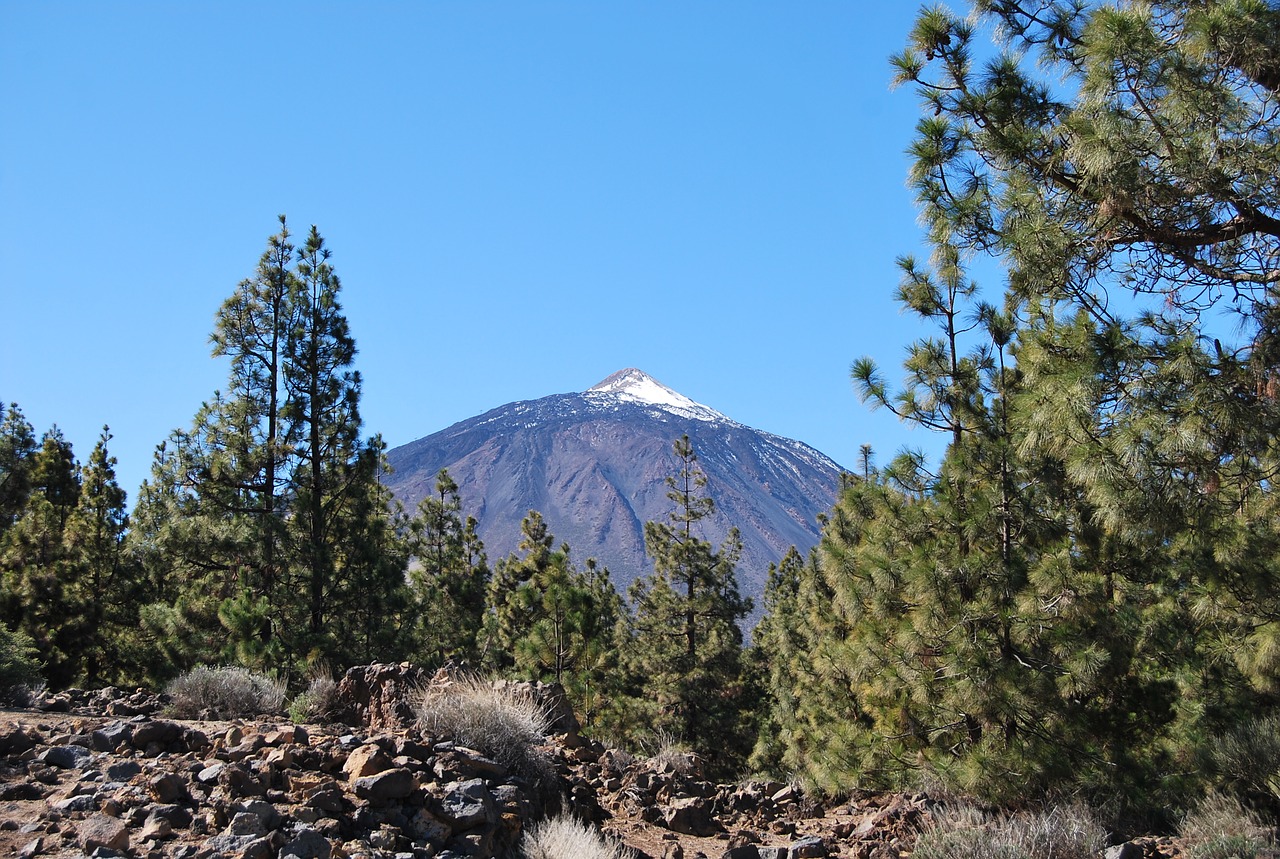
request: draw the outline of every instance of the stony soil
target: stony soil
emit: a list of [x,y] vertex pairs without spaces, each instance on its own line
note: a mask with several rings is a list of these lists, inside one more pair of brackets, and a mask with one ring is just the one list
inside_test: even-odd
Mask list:
[[[800,859],[805,856],[868,859],[907,856],[934,806],[923,796],[865,794],[823,808],[789,786],[761,781],[719,786],[699,779],[696,760],[675,756],[641,761],[578,736],[571,721],[546,749],[556,774],[541,785],[470,749],[400,724],[396,698],[409,683],[402,668],[374,667],[357,686],[355,713],[361,723],[296,726],[281,719],[188,721],[166,718],[155,699],[143,695],[55,702],[62,713],[33,710],[0,710],[0,857],[127,857],[138,859],[279,859],[292,855],[304,859],[446,859],[515,856],[524,826],[556,807],[592,821],[629,847],[636,859]],[[1171,843],[1149,839],[1126,846],[1125,859],[1175,855]]]

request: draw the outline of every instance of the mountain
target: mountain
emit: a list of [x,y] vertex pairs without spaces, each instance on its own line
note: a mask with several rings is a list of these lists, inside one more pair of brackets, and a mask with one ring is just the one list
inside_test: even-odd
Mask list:
[[769,564],[778,562],[792,544],[804,552],[819,540],[818,516],[832,507],[842,470],[835,462],[805,444],[750,428],[669,388],[632,367],[614,374],[584,392],[554,395],[505,405],[389,451],[389,486],[410,512],[434,487],[437,472],[445,467],[459,486],[465,515],[475,515],[491,563],[515,550],[520,538],[520,523],[530,509],[539,510],[558,542],[568,542],[578,563],[592,556],[609,568],[620,591],[653,568],[644,551],[643,523],[663,519],[674,509],[665,482],[678,468],[671,445],[687,433],[707,478],[706,493],[715,501],[716,513],[702,522],[702,537],[718,546],[733,525],[741,531],[744,552],[738,567],[740,587],[760,603]]

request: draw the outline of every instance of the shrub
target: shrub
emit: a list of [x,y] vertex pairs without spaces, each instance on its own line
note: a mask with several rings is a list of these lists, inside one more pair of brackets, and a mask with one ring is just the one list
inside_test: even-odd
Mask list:
[[202,719],[226,719],[264,714],[278,715],[282,713],[286,692],[284,685],[273,678],[238,667],[197,667],[172,681],[165,690],[171,698],[170,712],[177,718]]
[[1208,754],[1212,767],[1220,775],[1222,782],[1240,797],[1252,802],[1268,802],[1275,806],[1280,803],[1280,718],[1268,717],[1248,720],[1226,734],[1215,738],[1209,746]]
[[1188,856],[1194,859],[1250,859],[1276,856],[1274,831],[1262,825],[1254,813],[1247,809],[1235,798],[1218,794],[1212,794],[1183,819],[1181,834],[1186,843]]
[[463,677],[445,687],[426,690],[419,695],[415,709],[420,729],[433,736],[446,738],[489,755],[509,770],[537,782],[555,778],[549,755],[540,748],[545,742],[549,726],[548,716],[531,695],[517,687],[505,686],[500,688],[474,677]]
[[1021,813],[1009,816],[993,816],[968,806],[951,807],[935,814],[931,823],[919,834],[912,859],[1095,859],[1105,847],[1106,832],[1094,813],[1084,806],[1072,804],[1036,812]]
[[29,705],[36,689],[42,685],[37,652],[30,637],[20,631],[12,631],[5,624],[0,624],[0,702],[24,706]]
[[290,704],[289,713],[292,720],[297,723],[312,723],[328,721],[334,718],[341,708],[338,696],[338,684],[328,674],[312,678],[306,690],[297,695]]
[[624,859],[630,854],[620,843],[574,818],[566,816],[558,816],[537,824],[526,832],[521,844],[521,850],[525,859]]

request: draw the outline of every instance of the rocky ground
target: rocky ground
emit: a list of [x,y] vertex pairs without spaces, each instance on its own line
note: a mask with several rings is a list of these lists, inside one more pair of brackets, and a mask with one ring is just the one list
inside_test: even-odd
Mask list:
[[[558,809],[592,821],[628,846],[638,859],[797,859],[804,856],[879,859],[909,855],[916,834],[933,807],[924,796],[864,795],[824,808],[787,785],[759,782],[717,785],[699,779],[696,760],[673,755],[642,761],[579,736],[571,714],[561,705],[555,716],[556,735],[547,750],[557,770],[551,779],[516,773],[479,752],[410,727],[404,692],[423,680],[404,666],[375,666],[357,670],[343,681],[347,712],[342,723],[300,726],[278,719],[188,721],[166,718],[159,698],[141,693],[72,694],[46,701],[45,709],[0,711],[0,856],[272,859],[295,856],[301,859],[445,859],[514,856],[527,823]],[[1124,846],[1124,858],[1169,854],[1168,845],[1152,841]]]

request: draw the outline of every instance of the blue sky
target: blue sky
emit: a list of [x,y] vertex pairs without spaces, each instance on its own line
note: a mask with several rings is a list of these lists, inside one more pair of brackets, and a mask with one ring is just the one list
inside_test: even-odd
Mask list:
[[676,390],[749,425],[807,442],[851,468],[864,441],[885,458],[903,445],[937,449],[936,439],[860,404],[847,378],[852,359],[871,354],[894,380],[907,343],[925,332],[893,304],[897,254],[920,252],[920,230],[905,178],[917,104],[911,89],[890,90],[889,55],[901,48],[916,11],[914,4],[737,2],[106,3],[0,3],[0,298],[0,400],[17,402],[40,432],[56,422],[85,459],[103,423],[111,424],[120,480],[133,499],[154,448],[224,382],[226,364],[210,357],[208,338],[218,305],[253,268],[281,212],[299,235],[314,222],[329,242],[358,349],[366,427],[395,447],[505,402],[585,389],[620,368],[638,366]]

